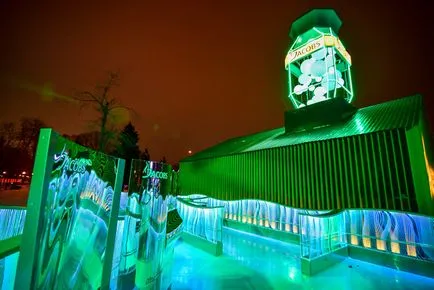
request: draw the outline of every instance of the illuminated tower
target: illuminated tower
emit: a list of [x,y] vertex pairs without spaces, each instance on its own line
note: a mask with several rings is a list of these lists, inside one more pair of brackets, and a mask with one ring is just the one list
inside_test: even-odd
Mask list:
[[353,100],[353,91],[351,77],[351,57],[337,36],[342,23],[335,11],[331,9],[316,9],[309,12],[296,20],[292,25],[290,35],[293,42],[285,59],[285,67],[288,71],[289,81],[289,98],[296,109],[312,104],[339,97],[344,99],[349,103]]

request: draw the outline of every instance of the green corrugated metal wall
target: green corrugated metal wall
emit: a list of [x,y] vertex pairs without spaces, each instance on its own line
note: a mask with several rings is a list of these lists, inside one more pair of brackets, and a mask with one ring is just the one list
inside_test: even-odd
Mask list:
[[357,208],[374,208],[418,212],[416,203],[404,129],[396,129],[368,134],[268,149],[187,162],[181,162],[179,179],[181,194],[191,194],[198,193],[225,200],[252,199],[262,199],[297,208],[322,209]]

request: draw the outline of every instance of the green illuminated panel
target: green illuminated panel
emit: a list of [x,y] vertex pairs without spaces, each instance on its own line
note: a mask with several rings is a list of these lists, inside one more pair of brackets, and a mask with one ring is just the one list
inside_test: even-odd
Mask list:
[[41,129],[27,208],[27,217],[25,222],[15,285],[16,289],[89,289],[108,288],[111,270],[121,185],[125,161],[83,147],[61,137],[50,129]]

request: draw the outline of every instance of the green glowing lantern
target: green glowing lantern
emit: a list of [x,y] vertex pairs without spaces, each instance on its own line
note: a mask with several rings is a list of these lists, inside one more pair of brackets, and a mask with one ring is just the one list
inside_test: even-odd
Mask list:
[[335,11],[331,9],[315,9],[302,16],[294,22],[291,28],[290,37],[294,40],[285,59],[285,67],[288,71],[289,81],[289,97],[291,101],[296,109],[320,102],[339,97],[344,98],[347,102],[351,102],[353,98],[353,91],[351,77],[351,58],[337,35],[342,23]]

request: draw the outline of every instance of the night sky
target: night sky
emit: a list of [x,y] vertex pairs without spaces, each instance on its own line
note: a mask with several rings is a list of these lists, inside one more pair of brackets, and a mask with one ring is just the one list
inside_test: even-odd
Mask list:
[[[434,39],[430,1],[366,1],[248,1],[130,1],[128,5],[121,1],[36,1],[0,0],[0,121],[16,121],[25,116],[41,118],[60,133],[75,134],[89,130],[88,120],[95,118],[90,110],[80,110],[79,106],[67,100],[75,90],[90,90],[98,82],[104,81],[108,70],[119,70],[121,75],[120,86],[113,91],[122,103],[135,109],[130,118],[140,134],[140,146],[149,148],[152,159],[159,160],[164,154],[169,162],[176,162],[191,149],[193,153],[229,138],[283,126],[283,112],[291,107],[287,94],[287,76],[284,66],[284,59],[290,44],[289,33],[291,22],[311,8],[334,8],[344,22],[339,35],[352,57],[356,97],[355,104],[360,107],[419,93],[427,97],[428,107],[434,107],[432,90],[434,70],[432,43]],[[55,92],[60,97],[52,99],[44,97],[44,92]]]

